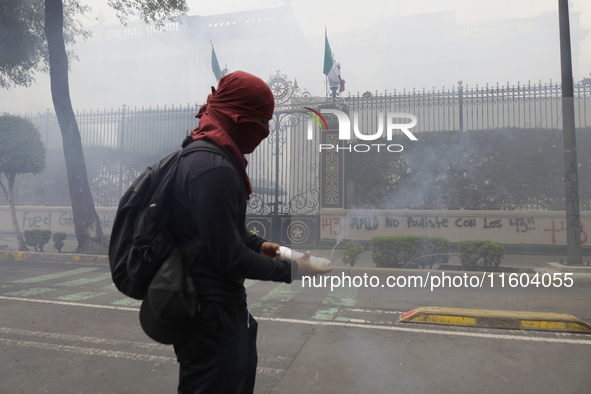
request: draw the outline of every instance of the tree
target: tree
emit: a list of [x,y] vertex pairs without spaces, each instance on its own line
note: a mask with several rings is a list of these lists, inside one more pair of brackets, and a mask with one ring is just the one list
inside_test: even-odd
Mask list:
[[[35,80],[34,75],[38,72],[49,72],[48,50],[44,30],[44,0],[3,0],[0,4],[0,87],[7,88],[14,86],[30,86]],[[79,39],[85,40],[91,36],[90,31],[85,30],[77,18],[84,15],[91,9],[87,6],[83,5],[77,0],[67,0],[64,4],[64,40],[67,45],[72,45]],[[78,60],[71,49],[67,56],[72,60]]]
[[106,254],[108,247],[108,242],[104,236],[89,187],[80,133],[78,127],[70,99],[68,77],[68,59],[65,46],[64,32],[64,12],[62,0],[45,0],[45,33],[47,40],[52,99],[61,132],[72,210],[75,233],[78,241],[77,253],[97,253]]
[[2,178],[0,176],[0,185],[7,197],[10,206],[13,228],[16,235],[20,251],[28,251],[18,224],[16,213],[13,189],[14,190],[16,175],[21,174],[30,173],[37,174],[45,169],[45,157],[46,153],[44,145],[41,139],[41,135],[37,128],[30,120],[16,116],[5,114],[0,117],[0,174],[4,174],[8,181],[8,191],[2,182]]
[[[7,88],[14,86],[30,86],[35,80],[34,75],[38,72],[49,72],[49,59],[45,29],[45,0],[1,0],[0,5],[0,87]],[[164,28],[164,20],[176,20],[178,16],[187,10],[184,0],[108,0],[109,5],[117,11],[117,15],[122,24],[126,26],[129,16],[139,13],[145,23],[154,23],[158,29]],[[87,14],[90,10],[89,6],[81,4],[80,0],[63,0],[63,34],[66,47],[75,44],[79,39],[86,40],[91,36],[91,32],[83,28],[78,18]],[[72,50],[67,51],[69,60],[79,60]]]
[[[77,0],[45,0],[43,25],[47,46],[47,57],[41,62],[44,45],[33,37],[38,34],[42,22],[37,13],[40,7],[35,7],[37,0],[20,0],[26,7],[18,7],[19,0],[6,0],[7,4],[0,7],[5,24],[0,24],[0,46],[4,41],[12,45],[8,48],[0,47],[4,51],[17,54],[13,58],[1,59],[7,67],[0,66],[0,73],[10,82],[26,86],[32,82],[32,73],[43,68],[41,64],[48,64],[51,84],[52,100],[62,135],[63,146],[76,236],[78,240],[77,253],[106,253],[109,243],[104,236],[90,191],[80,134],[70,99],[68,77],[68,57],[66,46],[70,37],[75,37],[83,31],[71,15],[82,14],[89,9],[80,5]],[[173,20],[186,10],[185,1],[173,0],[109,0],[109,4],[116,9],[120,19],[124,24],[129,16],[138,11],[146,22],[153,21],[157,28],[162,28],[166,19]],[[16,44],[22,38],[27,44],[26,49],[21,51]],[[34,34],[27,30],[29,23],[34,27]],[[7,30],[4,26],[15,26],[16,31]],[[22,17],[29,22],[21,23]],[[0,86],[8,87],[5,83]]]
[[[77,253],[106,253],[109,244],[103,234],[99,218],[96,212],[90,191],[79,130],[71,103],[69,91],[68,76],[68,60],[65,46],[64,31],[64,10],[62,0],[45,0],[45,34],[47,39],[52,98],[62,136],[75,230],[78,241]],[[109,2],[111,6],[118,6],[117,10],[123,21],[136,10],[141,12],[145,21],[153,20],[158,28],[163,26],[163,19],[174,19],[178,14],[186,10],[184,2],[180,3],[176,0],[143,1],[133,0],[118,0]]]

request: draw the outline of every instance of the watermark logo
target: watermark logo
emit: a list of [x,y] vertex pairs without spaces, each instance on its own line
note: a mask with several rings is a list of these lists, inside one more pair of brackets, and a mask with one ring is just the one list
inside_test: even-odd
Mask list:
[[[322,115],[320,113],[313,109],[308,107],[303,107],[306,109],[314,113],[315,115],[307,113],[306,114],[308,115],[316,121],[319,126],[319,127],[322,131],[322,125],[319,119],[320,118],[325,126],[325,130],[328,130],[328,127],[326,121]],[[313,126],[310,121],[308,124],[308,140],[314,139],[313,138]]]
[[[356,110],[352,112],[353,120],[353,128],[351,128],[351,123],[349,116],[345,112],[334,109],[321,109],[320,112],[307,107],[303,107],[314,114],[307,113],[319,126],[322,131],[322,124],[328,130],[327,122],[321,114],[331,114],[337,117],[339,128],[339,140],[351,140],[351,129],[357,139],[365,141],[374,141],[382,137],[385,129],[387,141],[391,141],[395,130],[400,130],[411,140],[416,141],[417,139],[410,129],[417,125],[417,117],[409,113],[390,112],[386,113],[382,112],[378,112],[378,130],[373,134],[362,134],[359,128],[359,114]],[[385,148],[389,152],[397,153],[403,151],[403,146],[399,144],[359,144],[346,146],[342,146],[330,144],[319,144],[320,151],[336,149],[336,151],[343,150],[359,152],[368,152],[374,148],[379,152],[381,148]],[[313,140],[314,126],[313,122],[309,121],[307,131],[307,140]],[[399,119],[410,119],[410,123],[398,123]]]

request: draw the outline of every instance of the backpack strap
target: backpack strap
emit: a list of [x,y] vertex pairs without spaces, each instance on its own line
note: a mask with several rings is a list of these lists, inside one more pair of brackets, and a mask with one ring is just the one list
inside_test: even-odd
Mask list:
[[226,152],[221,148],[212,142],[202,139],[201,140],[191,141],[188,143],[183,142],[183,147],[180,152],[180,157],[184,156],[190,153],[197,151],[206,151],[218,154],[230,162],[234,167],[234,162]]

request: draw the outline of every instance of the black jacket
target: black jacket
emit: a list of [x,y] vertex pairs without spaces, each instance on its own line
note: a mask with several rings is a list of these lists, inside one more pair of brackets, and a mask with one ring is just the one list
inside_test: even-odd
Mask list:
[[[224,302],[244,302],[245,297],[244,278],[291,283],[291,263],[271,259],[258,253],[264,240],[247,231],[245,225],[246,205],[247,203],[245,185],[232,163],[220,155],[212,152],[196,151],[182,157],[172,192],[173,217],[171,225],[176,244],[182,246],[198,234],[205,243],[191,270],[200,299]],[[215,147],[211,142],[198,141],[192,143],[205,144]]]

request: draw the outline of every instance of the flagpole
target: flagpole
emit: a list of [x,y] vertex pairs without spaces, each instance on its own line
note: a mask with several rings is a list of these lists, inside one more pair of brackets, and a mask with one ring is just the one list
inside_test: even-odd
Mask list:
[[214,48],[212,40],[210,40],[210,41],[212,48],[212,70],[216,78],[216,80],[219,84],[219,81],[223,75],[223,74],[219,66],[219,63],[217,59],[217,55],[215,53],[215,48]]
[[[326,97],[328,98],[329,92],[328,94],[329,90],[328,75],[326,75],[325,78],[326,81],[325,82],[326,89],[325,92]],[[325,25],[325,39],[327,36],[327,25]]]

